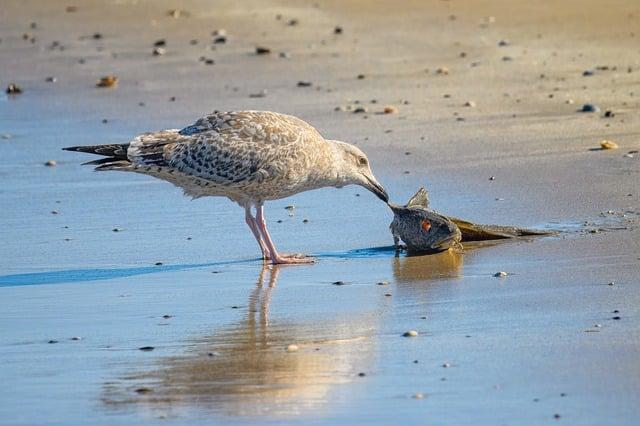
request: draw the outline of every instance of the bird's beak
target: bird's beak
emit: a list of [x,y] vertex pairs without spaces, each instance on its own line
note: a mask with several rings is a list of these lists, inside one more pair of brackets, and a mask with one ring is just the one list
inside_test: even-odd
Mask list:
[[388,193],[386,191],[376,180],[369,177],[365,175],[366,181],[364,187],[373,193],[379,198],[386,203],[388,203],[389,199]]

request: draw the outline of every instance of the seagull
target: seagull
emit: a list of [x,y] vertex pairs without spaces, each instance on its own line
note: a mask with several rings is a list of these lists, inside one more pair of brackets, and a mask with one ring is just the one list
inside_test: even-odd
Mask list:
[[388,194],[372,173],[367,156],[359,148],[344,142],[326,139],[311,125],[296,117],[269,111],[245,111],[223,112],[216,111],[199,119],[193,124],[182,129],[172,129],[139,134],[130,143],[67,147],[63,150],[96,154],[104,157],[84,164],[95,165],[96,172],[112,170],[139,173],[167,181],[183,189],[185,195],[197,198],[208,196],[225,196],[244,208],[246,221],[261,250],[263,259],[274,264],[312,263],[313,259],[302,255],[279,253],[268,231],[264,214],[265,201],[280,199],[305,191],[326,187],[342,187],[353,184],[364,187],[386,203],[389,199]]

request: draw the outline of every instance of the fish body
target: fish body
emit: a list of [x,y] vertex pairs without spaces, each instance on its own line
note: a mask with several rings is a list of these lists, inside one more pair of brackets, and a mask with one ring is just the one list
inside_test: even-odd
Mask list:
[[462,236],[459,228],[452,220],[429,209],[428,192],[422,187],[409,201],[404,207],[390,203],[389,206],[395,215],[390,227],[396,248],[400,248],[400,240],[405,244],[409,252],[429,252],[433,253],[444,251],[450,248],[459,246]]

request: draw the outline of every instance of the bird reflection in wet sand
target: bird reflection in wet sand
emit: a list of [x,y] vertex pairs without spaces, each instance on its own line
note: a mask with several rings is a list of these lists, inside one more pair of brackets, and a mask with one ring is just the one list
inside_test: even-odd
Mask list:
[[[104,385],[102,401],[109,409],[135,409],[146,415],[157,418],[181,416],[196,411],[204,415],[291,417],[314,413],[319,414],[338,403],[345,393],[332,394],[333,387],[359,379],[357,374],[372,363],[372,324],[377,316],[373,312],[368,320],[359,313],[359,318],[327,318],[323,321],[283,322],[269,319],[269,306],[280,271],[278,265],[261,269],[256,286],[250,295],[247,319],[224,330],[188,343],[189,347],[184,354],[160,360],[152,369],[132,374]],[[269,278],[265,286],[264,280],[268,272]],[[298,348],[288,347],[293,344]]]

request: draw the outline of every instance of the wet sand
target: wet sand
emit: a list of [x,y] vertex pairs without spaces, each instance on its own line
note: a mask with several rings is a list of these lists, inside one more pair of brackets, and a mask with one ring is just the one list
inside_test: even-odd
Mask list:
[[[639,229],[640,159],[640,102],[640,10],[635,1],[568,1],[564,3],[421,1],[371,5],[367,2],[181,2],[182,17],[167,16],[174,2],[76,1],[76,12],[65,12],[68,3],[7,0],[0,14],[0,83],[21,85],[23,94],[0,97],[1,194],[0,305],[0,424],[275,423],[351,424],[355,423],[516,424],[634,424],[640,412],[640,311],[640,233]],[[355,143],[368,153],[377,176],[397,203],[407,199],[422,184],[430,190],[433,207],[444,213],[479,222],[561,229],[561,235],[466,248],[465,253],[396,258],[390,247],[390,210],[361,188],[324,189],[271,203],[266,209],[274,239],[285,250],[316,254],[316,265],[263,269],[240,209],[225,199],[191,201],[170,185],[143,176],[93,172],[79,164],[91,157],[59,151],[62,146],[125,141],[140,131],[184,126],[212,109],[266,109],[299,115],[329,137]],[[96,80],[110,73],[120,77],[117,89],[96,89]],[[212,44],[211,31],[227,29],[227,44]],[[153,42],[166,38],[166,55],[153,57]],[[594,150],[604,138],[617,142],[619,150]],[[599,113],[577,113],[585,102],[599,106]],[[254,55],[256,46],[270,47],[271,55]],[[397,114],[379,114],[387,104],[398,108]],[[401,337],[406,330],[417,330],[417,338]],[[496,271],[508,271],[506,279],[492,276]],[[296,204],[292,218],[284,206]]]

